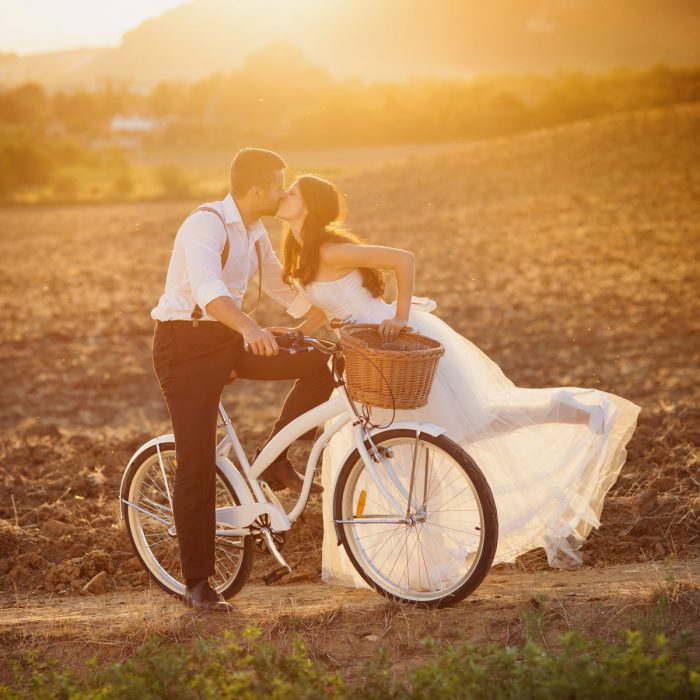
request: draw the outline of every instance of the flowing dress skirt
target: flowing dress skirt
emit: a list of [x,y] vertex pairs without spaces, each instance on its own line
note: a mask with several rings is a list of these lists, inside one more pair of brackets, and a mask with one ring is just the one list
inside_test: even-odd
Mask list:
[[[582,562],[578,551],[593,527],[598,527],[605,495],[616,480],[626,458],[626,447],[635,429],[640,407],[624,398],[600,390],[575,387],[521,388],[514,385],[485,353],[429,311],[413,305],[408,324],[417,332],[439,340],[447,350],[439,363],[428,404],[420,409],[396,411],[396,420],[430,421],[447,429],[448,435],[465,449],[484,473],[493,493],[499,519],[499,540],[494,563],[513,562],[518,555],[538,547],[545,548],[550,566],[571,569]],[[324,537],[322,551],[322,578],[328,583],[352,587],[367,587],[336,540],[331,509],[334,483],[346,456],[353,447],[351,425],[346,425],[330,442],[323,453],[322,466]],[[382,425],[390,421],[392,410],[373,408],[371,420]]]

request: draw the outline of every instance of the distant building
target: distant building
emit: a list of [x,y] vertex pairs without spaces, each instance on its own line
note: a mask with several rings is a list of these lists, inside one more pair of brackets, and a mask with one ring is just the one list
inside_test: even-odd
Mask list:
[[125,148],[132,148],[140,144],[142,136],[159,128],[162,126],[162,122],[159,120],[138,115],[126,116],[117,113],[110,122],[109,129],[115,141],[121,146]]
[[110,129],[112,132],[143,133],[151,131],[157,128],[161,125],[160,121],[155,119],[139,116],[141,115],[125,116],[117,113],[112,119],[110,123]]

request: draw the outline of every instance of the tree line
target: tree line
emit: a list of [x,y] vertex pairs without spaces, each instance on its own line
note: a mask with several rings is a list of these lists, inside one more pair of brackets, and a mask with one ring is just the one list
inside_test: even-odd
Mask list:
[[50,93],[35,82],[0,91],[0,196],[7,196],[19,189],[50,184],[65,167],[107,168],[121,174],[128,165],[128,150],[119,142],[110,126],[115,115],[137,115],[154,120],[155,127],[139,137],[142,148],[173,152],[186,149],[233,149],[252,142],[275,148],[320,147],[461,140],[498,136],[631,110],[700,100],[700,68],[653,67],[645,70],[618,69],[604,73],[567,72],[548,75],[490,75],[469,79],[416,79],[401,83],[367,83],[357,80],[335,80],[323,70],[304,61],[300,53],[288,47],[273,48],[252,55],[240,69],[230,74],[219,74],[195,83],[162,83],[144,93],[126,85]]

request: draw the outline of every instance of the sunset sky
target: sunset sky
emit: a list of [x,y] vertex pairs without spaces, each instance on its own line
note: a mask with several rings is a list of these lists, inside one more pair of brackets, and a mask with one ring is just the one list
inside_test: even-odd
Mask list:
[[183,4],[188,0],[19,0],[0,0],[0,52],[27,54],[82,47],[115,46],[119,44],[123,33],[133,28],[146,19],[157,16],[175,6]]
[[[608,70],[620,67],[644,68],[659,63],[695,66],[700,58],[700,4],[699,0],[372,0],[0,0],[0,87],[36,81],[53,88],[91,87],[109,81],[123,81],[146,87],[168,80],[197,81],[216,73],[237,71],[254,54],[280,42],[295,46],[310,63],[336,78],[397,81],[436,76],[463,78],[489,73],[547,73],[558,70]],[[66,49],[99,49],[61,55]]]

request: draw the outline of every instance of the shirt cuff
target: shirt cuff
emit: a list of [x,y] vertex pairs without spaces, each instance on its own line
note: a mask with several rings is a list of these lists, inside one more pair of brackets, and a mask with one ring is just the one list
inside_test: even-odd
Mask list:
[[224,296],[234,299],[230,291],[222,279],[215,279],[200,285],[197,289],[195,295],[195,300],[203,311],[206,305],[216,298]]
[[286,312],[294,318],[298,318],[304,315],[312,307],[311,303],[304,299],[301,295],[297,294],[296,298],[293,301],[287,308]]

